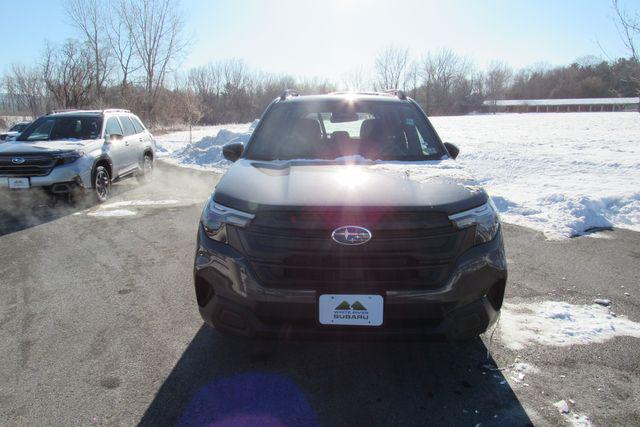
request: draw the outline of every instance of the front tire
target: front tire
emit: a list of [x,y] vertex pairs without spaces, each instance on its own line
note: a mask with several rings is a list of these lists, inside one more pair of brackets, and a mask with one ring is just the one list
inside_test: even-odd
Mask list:
[[111,186],[111,178],[107,169],[103,166],[98,166],[95,171],[94,175],[93,186],[93,192],[96,202],[101,203],[107,200],[110,194]]

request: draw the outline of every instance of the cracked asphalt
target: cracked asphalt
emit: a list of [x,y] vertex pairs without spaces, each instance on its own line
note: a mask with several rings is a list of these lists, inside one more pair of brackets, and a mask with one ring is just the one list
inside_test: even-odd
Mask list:
[[[563,425],[575,414],[587,415],[594,425],[640,425],[640,344],[637,338],[618,337],[603,343],[565,347],[533,345],[514,352],[503,342],[499,331],[468,343],[338,342],[250,342],[222,337],[201,323],[191,281],[197,224],[201,209],[216,181],[217,175],[165,166],[160,167],[152,183],[140,187],[134,179],[115,185],[113,199],[101,206],[54,204],[39,198],[0,200],[0,425],[194,425],[198,424],[285,425]],[[618,230],[601,233],[602,238],[585,237],[561,241],[547,241],[540,233],[507,224],[504,228],[509,263],[508,302],[525,304],[548,300],[590,305],[597,296],[611,299],[614,312],[640,322],[640,233]],[[536,366],[537,372],[526,372],[523,382],[514,380],[513,363],[517,361]],[[569,401],[570,414],[563,417],[552,404],[562,399]]]

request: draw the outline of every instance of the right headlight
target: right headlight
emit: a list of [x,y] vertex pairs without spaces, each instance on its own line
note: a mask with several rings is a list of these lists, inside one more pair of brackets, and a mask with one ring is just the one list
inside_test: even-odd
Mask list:
[[208,237],[214,239],[216,236],[222,229],[225,224],[229,224],[239,227],[246,227],[255,216],[255,215],[227,207],[219,204],[214,201],[212,197],[208,202],[203,211],[201,218],[201,222],[203,226],[204,230]]
[[481,244],[491,241],[496,235],[499,229],[499,217],[492,201],[490,198],[488,202],[476,208],[449,216],[449,218],[458,229],[462,229],[475,226],[475,244]]

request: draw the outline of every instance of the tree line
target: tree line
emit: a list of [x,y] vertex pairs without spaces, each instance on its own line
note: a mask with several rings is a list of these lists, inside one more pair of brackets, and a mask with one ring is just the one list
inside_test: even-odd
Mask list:
[[65,3],[67,16],[79,35],[58,45],[45,43],[40,61],[30,66],[12,64],[2,80],[3,89],[13,109],[34,116],[56,109],[118,107],[127,108],[137,113],[153,126],[165,126],[175,124],[213,124],[250,121],[259,116],[266,105],[286,88],[296,88],[301,94],[324,93],[339,90],[365,90],[402,89],[432,115],[463,114],[480,111],[484,100],[503,99],[622,97],[638,96],[640,92],[640,66],[635,45],[638,34],[638,17],[625,11],[613,0],[621,35],[631,57],[604,61],[594,57],[582,58],[569,65],[554,67],[542,64],[515,71],[505,62],[495,61],[483,69],[475,66],[471,59],[446,48],[427,52],[419,58],[412,57],[408,49],[397,46],[387,46],[376,55],[371,69],[359,68],[346,73],[337,81],[319,78],[297,78],[290,75],[279,75],[252,69],[241,59],[220,60],[187,70],[179,69],[192,41],[184,29],[185,19],[178,0],[112,0],[108,3],[100,0],[69,0]]

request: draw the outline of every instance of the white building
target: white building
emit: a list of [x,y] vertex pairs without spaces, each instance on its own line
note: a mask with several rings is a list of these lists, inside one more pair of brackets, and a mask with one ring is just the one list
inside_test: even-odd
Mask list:
[[580,112],[603,111],[640,111],[640,98],[636,97],[628,98],[587,98],[565,99],[539,99],[517,100],[488,100],[483,102],[483,111],[488,112],[508,112],[512,113],[539,112]]

